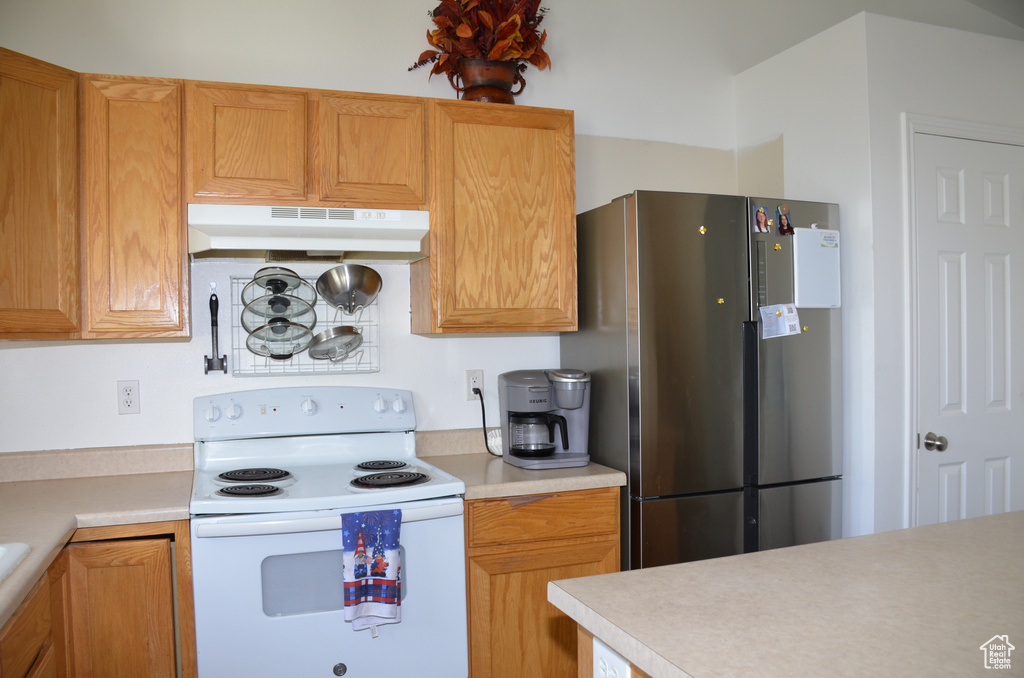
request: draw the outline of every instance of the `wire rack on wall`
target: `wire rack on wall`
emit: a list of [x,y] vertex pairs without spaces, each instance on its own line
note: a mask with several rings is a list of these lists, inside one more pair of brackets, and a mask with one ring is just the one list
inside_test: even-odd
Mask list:
[[[380,333],[379,329],[380,297],[355,314],[350,315],[329,305],[319,295],[314,308],[317,316],[314,334],[339,325],[355,326],[362,333],[363,343],[344,361],[316,360],[303,351],[286,360],[278,360],[254,354],[246,346],[247,333],[241,324],[241,316],[244,306],[241,300],[243,288],[253,279],[231,276],[231,316],[232,376],[252,376],[373,373],[380,371]],[[303,278],[315,288],[317,278]]]

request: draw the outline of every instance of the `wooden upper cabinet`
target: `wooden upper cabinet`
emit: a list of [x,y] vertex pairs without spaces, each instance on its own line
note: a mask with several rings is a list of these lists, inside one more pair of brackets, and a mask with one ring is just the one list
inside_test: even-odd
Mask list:
[[297,89],[189,81],[186,86],[186,121],[187,193],[189,201],[251,203],[255,200],[264,202],[301,201],[307,199],[307,91]]
[[82,336],[86,338],[117,337],[169,337],[189,335],[188,268],[186,237],[182,211],[181,134],[182,85],[176,80],[86,75],[82,78],[83,106],[83,213],[84,313]]
[[426,203],[426,105],[424,100],[389,96],[321,92],[316,95],[316,124],[313,131],[314,165],[316,169],[320,200],[372,206],[384,204],[418,207]]
[[577,330],[577,306],[573,113],[569,111],[453,101],[431,101],[430,256],[411,265],[413,333],[480,332],[545,332]]
[[77,73],[0,48],[0,195],[0,338],[67,338],[75,335],[79,326],[79,275],[77,97]]

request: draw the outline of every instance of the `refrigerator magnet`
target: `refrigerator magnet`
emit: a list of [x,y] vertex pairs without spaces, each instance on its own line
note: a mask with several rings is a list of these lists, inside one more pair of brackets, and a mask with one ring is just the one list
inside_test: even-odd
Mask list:
[[773,220],[768,218],[766,208],[762,206],[755,206],[753,209],[753,213],[752,228],[755,233],[770,233]]
[[783,204],[778,206],[776,209],[778,228],[778,234],[784,236],[793,235],[794,231],[792,223],[792,217],[789,210],[788,205]]

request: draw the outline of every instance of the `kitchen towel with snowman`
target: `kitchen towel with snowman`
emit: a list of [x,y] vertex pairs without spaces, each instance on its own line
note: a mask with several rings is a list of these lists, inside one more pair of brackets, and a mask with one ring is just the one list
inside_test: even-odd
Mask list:
[[402,515],[400,510],[385,510],[342,514],[344,607],[344,618],[357,631],[370,628],[373,638],[377,636],[377,625],[401,622],[401,568],[399,548],[399,539]]

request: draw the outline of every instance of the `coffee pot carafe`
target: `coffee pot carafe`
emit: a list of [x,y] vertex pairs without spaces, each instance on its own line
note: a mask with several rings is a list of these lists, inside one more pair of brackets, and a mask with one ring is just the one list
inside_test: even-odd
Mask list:
[[503,454],[506,462],[520,467],[534,469],[556,468],[585,465],[589,462],[588,445],[589,421],[589,390],[590,376],[581,370],[560,369],[556,370],[519,370],[499,375],[498,382]]
[[569,450],[567,423],[565,417],[550,413],[510,413],[509,418],[510,442],[510,450],[512,454],[522,457],[543,457],[552,455],[558,450],[554,431],[556,426],[561,430],[560,441],[562,450]]

